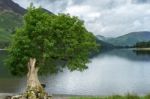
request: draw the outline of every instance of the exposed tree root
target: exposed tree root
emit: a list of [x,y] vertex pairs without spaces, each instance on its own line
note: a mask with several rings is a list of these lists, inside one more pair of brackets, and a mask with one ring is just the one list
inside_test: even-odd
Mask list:
[[27,81],[27,88],[25,93],[21,95],[12,96],[11,99],[51,99],[45,91],[40,82],[38,78],[38,72],[39,68],[35,66],[36,64],[36,60],[35,58],[31,58],[28,64],[28,68]]

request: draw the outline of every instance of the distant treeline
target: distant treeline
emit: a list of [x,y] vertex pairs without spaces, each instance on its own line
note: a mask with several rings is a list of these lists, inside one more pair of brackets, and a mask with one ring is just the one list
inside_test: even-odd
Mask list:
[[145,48],[150,47],[150,41],[146,42],[139,42],[134,45],[134,47],[141,48]]

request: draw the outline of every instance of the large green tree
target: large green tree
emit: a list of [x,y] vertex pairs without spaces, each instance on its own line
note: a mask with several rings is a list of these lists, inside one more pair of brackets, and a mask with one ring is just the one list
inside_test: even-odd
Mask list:
[[[8,62],[11,72],[15,75],[22,75],[27,74],[27,92],[26,97],[29,97],[30,93],[30,91],[34,91],[34,95],[31,95],[33,99],[33,97],[37,97],[36,93],[40,93],[43,94],[45,93],[38,79],[38,72],[39,74],[48,73],[52,73],[56,71],[60,70],[64,67],[68,67],[71,71],[76,70],[82,70],[86,68],[86,63],[90,62],[89,61],[89,55],[90,55],[92,51],[96,49],[96,45],[95,38],[92,33],[88,32],[84,26],[84,22],[78,19],[77,17],[71,16],[67,14],[60,14],[56,15],[47,13],[49,12],[45,12],[40,8],[36,8],[31,6],[24,17],[24,23],[22,27],[16,30],[16,32],[13,37],[12,42],[9,48],[9,53]],[[44,95],[40,95],[41,99]]]

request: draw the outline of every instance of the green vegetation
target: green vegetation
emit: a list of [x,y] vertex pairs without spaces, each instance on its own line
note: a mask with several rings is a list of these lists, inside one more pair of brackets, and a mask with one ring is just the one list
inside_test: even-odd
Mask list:
[[140,42],[144,42],[142,41],[146,42],[150,40],[150,32],[144,31],[140,31],[142,32],[133,32],[128,34],[113,38],[108,38],[98,35],[100,36],[97,36],[99,39],[105,42],[113,45],[116,46],[123,47],[121,46],[125,47],[123,46],[128,47],[133,46],[137,43]]
[[[68,67],[67,68],[72,71],[75,70],[83,70],[87,68],[86,63],[90,62],[89,61],[89,56],[93,50],[95,50],[97,46],[96,43],[95,38],[92,33],[88,32],[84,26],[84,22],[77,18],[78,17],[73,17],[67,14],[61,14],[55,15],[45,12],[40,8],[36,8],[31,6],[28,10],[24,17],[24,22],[23,26],[15,31],[12,42],[8,50],[9,51],[8,64],[13,75],[23,75],[28,73],[27,80],[27,90],[25,94],[26,97],[37,97],[41,99],[43,99],[44,95],[46,95],[43,88],[40,83],[38,79],[37,73],[43,74],[56,72],[64,67]],[[37,93],[40,96],[36,96]],[[34,99],[36,98],[31,98]]]
[[150,95],[142,96],[133,95],[127,94],[129,95],[123,96],[117,95],[113,96],[99,97],[72,97],[69,99],[150,99]]
[[146,42],[140,42],[136,43],[134,47],[139,48],[150,48],[150,41]]
[[4,11],[0,12],[0,48],[1,48],[5,47],[8,43],[9,42],[10,42],[12,31],[13,33],[16,28],[21,26],[22,24],[22,16],[13,12],[9,11],[5,10],[7,11]]

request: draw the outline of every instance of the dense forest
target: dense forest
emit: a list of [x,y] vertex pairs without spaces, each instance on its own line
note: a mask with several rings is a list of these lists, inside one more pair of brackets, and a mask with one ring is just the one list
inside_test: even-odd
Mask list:
[[150,47],[150,41],[146,42],[140,42],[136,43],[134,47],[139,48],[146,48]]

